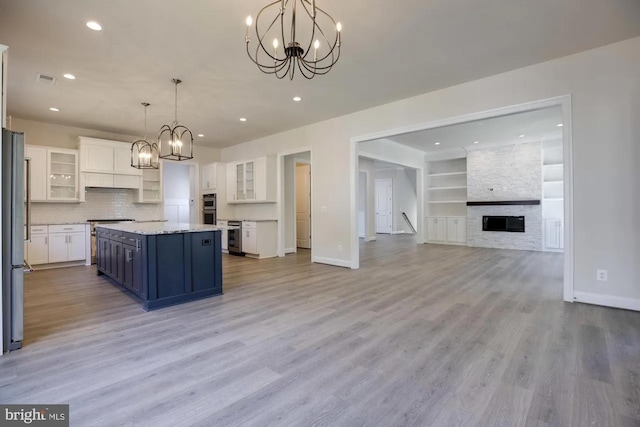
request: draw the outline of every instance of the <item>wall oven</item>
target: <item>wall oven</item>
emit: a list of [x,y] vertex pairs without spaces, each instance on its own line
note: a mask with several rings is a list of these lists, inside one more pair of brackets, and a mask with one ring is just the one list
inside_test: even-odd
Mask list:
[[203,223],[206,224],[216,225],[217,221],[217,205],[216,194],[208,194],[203,196]]

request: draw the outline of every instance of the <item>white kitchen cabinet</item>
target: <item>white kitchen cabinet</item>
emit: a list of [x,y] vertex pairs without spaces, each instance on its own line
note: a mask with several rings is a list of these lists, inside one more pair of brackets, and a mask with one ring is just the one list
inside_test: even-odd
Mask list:
[[242,231],[243,234],[242,239],[242,251],[249,254],[258,254],[257,241],[257,231],[255,222],[243,222]]
[[276,198],[276,156],[269,156],[248,161],[231,163],[227,165],[227,203],[256,203],[275,202]]
[[30,158],[31,188],[31,202],[40,202],[47,201],[47,183],[48,179],[47,170],[47,147],[41,146],[25,145],[25,157]]
[[83,137],[79,137],[80,169],[81,178],[80,189],[80,200],[84,201],[85,187],[120,188],[136,189],[143,192],[142,170],[131,166],[131,143],[114,141]]
[[545,250],[550,251],[555,251],[562,252],[564,248],[564,236],[563,219],[544,219],[544,244]]
[[73,150],[42,146],[26,145],[25,150],[25,157],[31,158],[31,202],[75,202],[79,201],[78,150]]
[[[223,229],[221,233],[221,247],[224,252],[228,252],[228,230],[224,229]],[[226,227],[228,226],[228,222],[224,220],[217,220],[217,225],[221,227]]]
[[25,254],[28,263],[32,265],[45,264],[49,262],[48,249],[48,227],[46,226],[32,226],[31,229],[30,241],[25,244],[27,248]]
[[78,224],[76,225],[50,225],[48,228],[49,233],[48,258],[50,263],[84,260],[86,257],[86,233],[84,224]]
[[277,221],[242,221],[242,250],[247,256],[257,258],[268,258],[277,256]]
[[48,170],[47,199],[50,201],[78,201],[79,197],[78,190],[79,179],[78,178],[78,151],[74,150],[49,148],[47,151],[48,165]]
[[467,244],[467,225],[466,218],[447,218],[447,242],[454,244]]
[[62,262],[66,262],[68,259],[67,234],[59,233],[54,233],[49,236],[48,254],[48,258],[50,263]]
[[112,144],[100,144],[95,139],[92,143],[90,140],[81,138],[81,143],[80,147],[81,155],[81,172],[113,173],[114,169],[114,150]]
[[465,217],[427,217],[427,241],[431,243],[438,243],[462,245],[467,243],[467,221]]
[[435,218],[427,218],[427,233],[428,231],[427,241],[432,242],[446,242],[447,238],[447,218],[441,217]]
[[200,166],[201,178],[201,191],[204,193],[210,193],[216,191],[217,183],[217,163],[208,163]]
[[163,200],[163,163],[162,160],[159,164],[159,169],[144,169],[142,175],[142,184],[139,196],[139,203],[161,203]]
[[113,170],[115,174],[130,175],[139,175],[141,174],[138,169],[131,167],[131,144],[125,143],[120,146],[118,145],[114,146],[113,157],[114,157],[113,164]]

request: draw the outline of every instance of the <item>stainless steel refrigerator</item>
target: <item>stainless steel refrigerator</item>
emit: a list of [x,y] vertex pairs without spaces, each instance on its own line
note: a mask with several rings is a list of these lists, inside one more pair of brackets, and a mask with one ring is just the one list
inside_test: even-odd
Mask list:
[[3,129],[2,134],[2,241],[2,300],[3,326],[2,337],[5,351],[18,350],[22,345],[24,324],[23,317],[23,288],[25,227],[27,236],[30,232],[30,177],[29,162],[24,155],[24,134]]

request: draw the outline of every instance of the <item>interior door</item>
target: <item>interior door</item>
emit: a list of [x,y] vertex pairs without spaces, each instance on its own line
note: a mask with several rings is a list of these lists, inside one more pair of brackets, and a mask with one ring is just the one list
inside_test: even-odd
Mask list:
[[297,247],[311,249],[311,168],[309,164],[296,164],[296,237]]
[[375,194],[376,216],[376,233],[391,234],[392,232],[392,179],[375,179]]

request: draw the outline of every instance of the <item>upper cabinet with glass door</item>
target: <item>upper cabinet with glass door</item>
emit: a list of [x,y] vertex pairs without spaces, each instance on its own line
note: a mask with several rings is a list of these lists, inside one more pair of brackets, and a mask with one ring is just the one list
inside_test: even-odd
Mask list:
[[227,165],[227,202],[232,204],[251,203],[276,203],[276,156],[270,156],[242,162],[231,163]]
[[47,153],[48,159],[48,172],[47,197],[49,201],[78,201],[78,151],[74,150],[56,149],[50,148]]
[[79,202],[78,157],[78,151],[74,150],[32,145],[25,145],[25,156],[31,160],[31,175],[30,179],[31,189],[31,202]]

